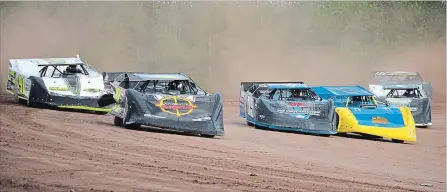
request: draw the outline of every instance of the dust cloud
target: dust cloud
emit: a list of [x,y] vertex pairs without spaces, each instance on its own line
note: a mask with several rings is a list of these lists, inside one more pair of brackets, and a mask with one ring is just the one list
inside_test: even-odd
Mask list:
[[[240,81],[303,81],[310,85],[366,85],[371,82],[373,70],[404,71],[419,71],[425,80],[433,82],[435,102],[445,102],[446,73],[445,26],[445,8],[442,22],[424,22],[425,29],[430,29],[422,39],[412,39],[409,34],[420,32],[420,26],[411,19],[418,19],[405,9],[391,12],[402,16],[394,20],[408,18],[401,26],[390,23],[371,23],[368,27],[376,26],[376,30],[366,30],[368,21],[364,17],[344,15],[328,16],[328,11],[322,12],[318,2],[288,2],[281,5],[267,2],[180,2],[174,3],[146,2],[6,2],[0,5],[0,47],[1,71],[0,90],[4,91],[8,65],[7,59],[12,58],[73,57],[78,53],[92,65],[102,71],[185,72],[208,91],[222,93],[225,99],[233,99],[238,98]],[[385,37],[395,34],[402,41],[390,44]],[[348,18],[349,22],[338,24],[334,17]],[[383,38],[376,40],[379,33]],[[321,20],[322,13],[327,14]],[[439,32],[433,35],[430,31]]]

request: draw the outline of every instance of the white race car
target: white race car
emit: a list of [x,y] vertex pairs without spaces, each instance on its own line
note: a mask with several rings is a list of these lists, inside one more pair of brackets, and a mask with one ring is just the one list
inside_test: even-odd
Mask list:
[[97,103],[99,95],[104,88],[103,76],[78,56],[75,58],[49,58],[27,59],[9,59],[9,71],[7,85],[8,92],[17,96],[20,102],[28,106],[34,106],[37,104],[42,104],[53,107],[102,112],[109,112],[111,108],[100,108]]

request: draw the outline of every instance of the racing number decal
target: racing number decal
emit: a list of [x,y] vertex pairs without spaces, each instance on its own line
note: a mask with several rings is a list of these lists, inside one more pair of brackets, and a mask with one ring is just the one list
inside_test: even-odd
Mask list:
[[385,72],[379,71],[378,73],[377,71],[375,75],[379,76],[383,76],[388,74]]
[[254,108],[253,110],[254,106],[253,107],[254,103],[254,99],[250,97],[248,97],[248,103],[247,101],[248,106],[247,107],[247,111],[248,115],[254,118]]
[[25,89],[23,77],[20,75],[18,75],[17,78],[17,86],[19,93],[23,94],[25,93]]
[[115,100],[118,102],[120,102],[121,94],[121,88],[119,87],[117,87],[115,91]]

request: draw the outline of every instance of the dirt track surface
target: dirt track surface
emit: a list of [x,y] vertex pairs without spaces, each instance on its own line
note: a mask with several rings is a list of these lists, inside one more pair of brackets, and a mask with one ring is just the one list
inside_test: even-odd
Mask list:
[[[108,116],[42,109],[29,108],[16,104],[12,99],[0,98],[0,191],[93,191],[325,191],[445,191],[445,105],[439,105],[434,108],[434,126],[428,129],[422,128],[417,129],[418,143],[410,144],[399,144],[388,142],[334,136],[326,137],[260,130],[247,126],[239,116],[237,104],[226,103],[224,110],[226,135],[221,138],[210,139],[151,129],[143,130],[128,130],[112,126],[112,117]],[[420,184],[432,184],[432,187],[425,187]]]

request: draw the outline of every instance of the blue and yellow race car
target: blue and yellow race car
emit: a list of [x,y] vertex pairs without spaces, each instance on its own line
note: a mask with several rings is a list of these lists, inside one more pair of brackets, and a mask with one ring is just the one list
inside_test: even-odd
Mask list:
[[375,98],[374,94],[359,86],[318,86],[311,89],[317,94],[324,99],[332,100],[334,103],[336,115],[336,124],[338,133],[354,133],[362,135],[372,136],[382,138],[390,138],[393,142],[402,143],[405,141],[414,142],[416,141],[416,132],[414,119],[409,108],[404,106],[402,107],[397,107],[391,106],[385,103],[378,102]]

